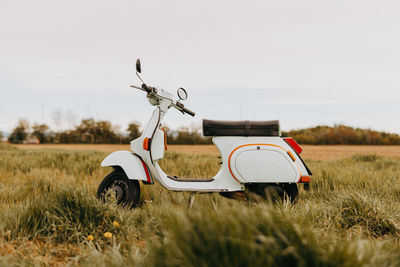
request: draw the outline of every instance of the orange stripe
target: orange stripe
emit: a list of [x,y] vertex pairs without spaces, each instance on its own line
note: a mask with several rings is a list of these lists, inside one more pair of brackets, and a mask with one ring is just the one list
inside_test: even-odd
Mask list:
[[162,130],[164,133],[164,147],[166,151],[167,149],[167,136],[164,128],[162,128]]
[[293,155],[290,151],[287,151],[288,155],[290,156],[293,161],[295,161],[295,157]]
[[[230,172],[232,176],[236,181],[240,183],[240,182],[234,175],[231,169],[230,163],[231,159],[232,156],[234,152],[240,148],[247,146],[263,145],[277,147],[285,151],[286,151],[285,149],[280,146],[272,144],[245,144],[247,145],[243,145],[239,146],[233,150],[230,154],[229,158],[228,159],[228,167]],[[298,169],[300,173],[300,178],[301,176],[301,172],[298,166],[295,164]]]

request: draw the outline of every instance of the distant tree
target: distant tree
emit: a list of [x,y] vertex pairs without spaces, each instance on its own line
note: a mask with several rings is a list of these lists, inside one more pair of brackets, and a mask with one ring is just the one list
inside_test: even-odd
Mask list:
[[197,128],[193,127],[189,131],[189,128],[185,127],[181,127],[175,135],[175,137],[173,133],[168,135],[167,138],[169,143],[172,144],[211,144],[211,138],[202,136]]
[[303,144],[326,145],[400,145],[400,135],[376,131],[369,129],[365,129],[355,128],[343,125],[334,125],[334,127],[324,126],[320,126],[286,132],[282,132],[282,136],[290,136],[296,139],[299,143]]
[[4,141],[3,140],[3,134],[0,130],[0,142]]
[[[121,139],[119,135],[115,133],[115,129],[110,122],[106,121],[96,121],[92,118],[87,119],[82,119],[81,124],[77,126],[74,131],[68,131],[68,135],[77,137],[80,143],[89,143],[93,144],[108,143],[120,143]],[[70,138],[73,139],[75,138]]]
[[188,128],[184,127],[183,127],[178,130],[178,134],[176,138],[175,139],[176,144],[195,144],[195,141],[193,137],[192,133],[189,132]]
[[19,118],[18,121],[18,123],[16,127],[9,136],[8,141],[12,143],[21,143],[26,139],[28,135],[29,125],[29,121],[25,119],[21,118]]
[[93,118],[88,118],[90,119],[82,119],[82,120],[80,125],[76,127],[76,131],[77,133],[80,137],[79,138],[80,142],[85,143],[90,143],[94,144],[96,140],[95,139],[95,131],[96,133],[95,126],[95,122]]
[[120,136],[115,133],[115,127],[113,127],[111,123],[107,121],[99,121],[95,123],[95,143],[119,143],[120,141]]
[[49,138],[49,127],[45,124],[34,124],[32,127],[33,130],[32,135],[38,139],[40,143],[47,143],[50,141]]
[[56,133],[53,139],[55,143],[63,143],[67,144],[74,143],[79,143],[80,141],[79,135],[76,130],[68,130],[64,131]]
[[139,129],[140,126],[139,123],[130,123],[128,126],[127,130],[128,132],[128,136],[130,140],[133,140],[141,136],[141,133]]

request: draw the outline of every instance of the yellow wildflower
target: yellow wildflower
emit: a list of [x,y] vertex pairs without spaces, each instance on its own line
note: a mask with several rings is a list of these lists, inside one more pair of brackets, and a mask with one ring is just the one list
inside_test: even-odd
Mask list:
[[90,241],[94,240],[94,236],[92,235],[88,235],[87,238],[88,241]]
[[105,238],[112,238],[113,234],[109,232],[105,232],[104,235]]
[[114,221],[113,224],[115,227],[120,227],[119,223],[116,221]]

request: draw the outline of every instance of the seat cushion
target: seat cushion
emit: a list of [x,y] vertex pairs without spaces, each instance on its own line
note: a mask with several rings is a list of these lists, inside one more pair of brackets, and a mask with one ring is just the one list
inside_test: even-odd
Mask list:
[[220,121],[203,119],[203,135],[206,136],[279,136],[280,133],[279,128],[279,120],[267,121],[250,121],[246,120],[244,121]]

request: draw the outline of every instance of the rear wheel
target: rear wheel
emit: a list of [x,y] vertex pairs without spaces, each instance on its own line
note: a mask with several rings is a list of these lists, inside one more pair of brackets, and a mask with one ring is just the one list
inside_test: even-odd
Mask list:
[[287,197],[293,204],[297,199],[298,191],[297,184],[294,183],[290,184],[287,183],[279,184],[253,183],[255,184],[250,184],[246,185],[246,187],[250,192],[262,197],[266,199],[274,200],[278,200],[278,199],[282,200],[286,198]]
[[135,207],[139,203],[140,197],[140,186],[138,180],[129,180],[123,170],[115,170],[104,178],[99,187],[97,191],[97,197],[103,201],[103,202],[110,201],[112,197],[115,197],[117,204],[126,207],[131,208]]
[[296,183],[287,183],[285,184],[281,184],[281,186],[282,186],[286,196],[287,196],[292,203],[296,202],[298,193],[298,188]]

